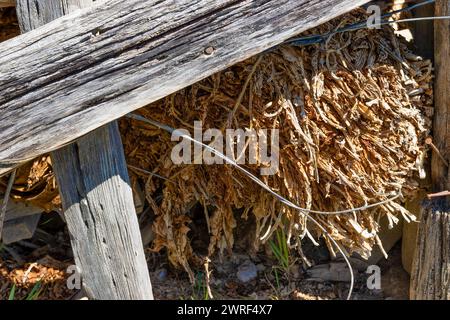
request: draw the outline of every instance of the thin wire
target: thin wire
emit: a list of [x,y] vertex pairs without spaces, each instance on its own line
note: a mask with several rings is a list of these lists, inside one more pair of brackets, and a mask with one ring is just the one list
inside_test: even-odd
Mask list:
[[[419,7],[421,7],[435,2],[435,0],[428,0],[411,6],[400,9],[390,12],[387,13],[381,16],[382,19],[387,18],[389,18],[399,13],[408,12],[413,10]],[[344,31],[347,31],[344,29],[349,28],[349,30],[357,30],[355,29],[351,29],[351,26],[356,26],[360,25],[363,26],[367,26],[368,19],[359,23],[355,23],[354,25],[351,25],[343,28]],[[401,20],[393,20],[395,21],[390,21],[393,23],[399,22]]]
[[[370,27],[367,25],[368,19],[360,22],[355,23],[334,31],[329,32],[321,35],[314,35],[291,39],[286,41],[285,44],[289,44],[298,46],[314,44],[322,43],[326,39],[331,36],[336,34],[348,31],[354,31]],[[398,13],[407,12],[422,6],[430,4],[435,2],[435,0],[428,0],[420,3],[385,14],[381,16],[382,19],[389,18]],[[401,22],[407,22],[427,20],[433,20],[437,19],[444,18],[448,19],[449,17],[446,16],[442,17],[430,17],[410,19],[396,20],[388,21],[384,21],[379,24],[373,24],[375,26],[390,24]]]
[[[177,136],[185,138],[195,143],[204,147],[219,157],[240,170],[255,182],[283,203],[293,208],[306,213],[311,213],[323,215],[329,215],[352,214],[357,211],[361,211],[369,209],[395,200],[401,196],[401,192],[398,192],[390,198],[376,203],[355,208],[331,212],[314,210],[300,207],[280,195],[271,189],[266,184],[253,174],[238,164],[233,160],[210,146],[194,139],[189,136],[181,134]],[[135,120],[142,121],[162,129],[172,134],[175,130],[174,128],[136,114],[131,113],[126,116]]]
[[396,14],[404,12],[408,12],[420,7],[430,4],[434,3],[436,1],[434,0],[427,0],[410,6],[393,11],[386,14],[381,17],[383,18],[390,17]]
[[[350,277],[351,278],[349,292],[347,298],[350,301],[354,286],[354,275],[352,266],[344,251],[336,241],[331,236],[325,228],[315,219],[306,213],[335,214],[350,213],[363,210],[362,208],[368,208],[388,202],[392,201],[400,196],[400,194],[396,195],[394,198],[383,201],[376,204],[373,204],[359,208],[350,209],[337,212],[327,212],[315,211],[303,208],[296,205],[272,190],[262,181],[254,175],[239,165],[233,160],[227,157],[215,149],[201,142],[196,140],[189,136],[184,134],[178,134],[179,137],[182,137],[204,147],[241,171],[249,177],[260,186],[278,199],[278,200],[292,208],[296,209],[310,221],[316,225],[329,239],[336,247],[343,257],[349,269]],[[128,114],[127,117],[136,120],[148,123],[172,134],[176,131],[173,128],[155,121],[136,114]]]
[[[320,223],[306,213],[313,213],[323,215],[334,215],[352,213],[364,210],[393,201],[401,196],[400,192],[392,198],[376,203],[356,208],[332,212],[317,211],[299,207],[285,198],[275,192],[250,172],[240,166],[234,161],[213,148],[194,139],[187,135],[181,134],[180,136],[204,147],[241,171],[249,177],[260,186],[274,196],[281,202],[297,210],[323,231],[338,249],[344,258],[349,268],[351,279],[350,289],[348,295],[347,300],[351,299],[354,283],[354,277],[352,267],[344,252],[341,248]],[[320,43],[326,38],[332,35],[348,31],[354,31],[368,27],[367,20],[362,22],[351,25],[327,34],[293,39],[286,42],[295,45],[302,45]],[[13,170],[10,176],[7,188],[0,212],[0,238],[1,240],[2,229],[6,211],[7,204],[12,187],[15,178],[16,170]],[[434,20],[450,19],[450,16],[441,16],[437,17],[427,17],[395,20],[391,21],[382,21],[374,26],[386,25],[394,23]],[[170,127],[134,114],[129,114],[127,117],[137,120],[143,121],[160,128],[170,133],[174,133],[174,129]],[[435,2],[434,0],[429,0],[418,4],[383,15],[382,18],[390,17],[398,13],[409,11],[424,5]],[[130,168],[141,171],[168,181],[172,181],[166,178],[146,170],[135,167],[129,165]]]
[[[404,19],[386,21],[382,21],[379,23],[374,23],[373,25],[374,27],[392,24],[396,23],[407,22],[423,21],[432,20],[439,20],[450,19],[450,16],[434,16],[430,17],[423,17]],[[334,33],[330,34],[333,35],[340,32],[350,31],[356,31],[362,29],[369,28],[369,26],[365,25],[361,25],[363,26],[348,27],[348,29],[343,29],[340,31],[339,30]]]

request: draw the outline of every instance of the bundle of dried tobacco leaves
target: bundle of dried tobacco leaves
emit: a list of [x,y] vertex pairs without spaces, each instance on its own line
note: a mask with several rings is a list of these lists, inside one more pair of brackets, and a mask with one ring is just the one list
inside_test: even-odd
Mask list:
[[[192,132],[194,121],[203,121],[203,129],[279,129],[279,169],[276,175],[260,177],[270,188],[301,207],[322,211],[333,211],[359,207],[388,199],[401,190],[404,197],[413,194],[418,185],[417,178],[423,174],[423,164],[426,153],[424,139],[431,127],[432,105],[432,64],[411,53],[403,39],[397,37],[391,27],[386,26],[381,30],[362,30],[333,34],[323,43],[300,47],[286,45],[244,61],[140,110],[139,114],[176,128],[184,128]],[[139,121],[121,119],[121,130],[131,177],[145,185],[146,198],[156,216],[154,250],[167,249],[170,261],[176,266],[182,267],[193,277],[191,266],[201,264],[206,260],[192,249],[190,232],[191,212],[194,207],[203,206],[205,219],[210,237],[207,256],[234,248],[237,219],[255,218],[254,247],[268,239],[277,228],[285,228],[290,246],[299,246],[304,236],[316,240],[324,234],[307,223],[304,215],[283,205],[239,171],[227,165],[174,165],[171,160],[171,152],[175,143],[166,132]],[[349,251],[368,257],[374,245],[378,244],[379,219],[385,214],[393,225],[401,218],[410,220],[415,218],[396,200],[365,211],[342,215],[311,215],[323,225],[332,237]],[[51,164],[46,156],[28,165],[29,177],[23,180],[31,190],[38,184],[41,198],[48,194],[50,206],[59,206]],[[366,18],[364,10],[354,11],[304,34],[323,34]],[[257,175],[264,163],[243,166]],[[167,180],[145,173],[142,169],[164,176]],[[30,193],[15,196],[27,200]],[[325,239],[331,252],[336,249]]]
[[[194,121],[203,121],[203,128],[279,129],[280,143],[279,171],[276,175],[261,177],[268,186],[299,206],[322,211],[332,211],[358,207],[385,200],[400,191],[407,197],[417,186],[417,172],[423,174],[422,166],[426,151],[423,142],[431,126],[432,106],[432,67],[430,61],[424,61],[409,50],[405,41],[395,36],[393,29],[386,25],[382,30],[365,29],[331,35],[324,43],[300,47],[286,45],[247,60],[141,109],[139,114],[176,128],[184,128],[192,132]],[[191,264],[202,261],[192,248],[188,234],[190,221],[189,212],[197,203],[203,205],[210,236],[208,256],[225,249],[231,250],[235,240],[236,214],[246,218],[253,214],[256,220],[255,246],[260,243],[260,236],[265,240],[278,228],[285,228],[290,246],[298,245],[304,236],[317,239],[322,233],[307,224],[304,216],[282,204],[264,190],[260,190],[247,176],[227,165],[173,165],[170,152],[175,144],[166,132],[141,122],[127,119],[120,122],[128,164],[168,177],[169,181],[148,175],[139,170],[130,170],[133,176],[145,183],[145,195],[157,217],[154,226],[157,236],[153,249],[167,248],[170,260],[174,265],[184,267],[192,277]],[[374,245],[378,243],[379,219],[385,214],[393,224],[401,217],[410,220],[415,218],[396,200],[366,211],[343,215],[311,215],[323,224],[332,237],[350,251],[368,257]],[[366,18],[364,11],[357,10],[308,32],[307,34],[322,34]],[[244,166],[258,176],[262,164]],[[329,250],[335,250],[327,239]]]

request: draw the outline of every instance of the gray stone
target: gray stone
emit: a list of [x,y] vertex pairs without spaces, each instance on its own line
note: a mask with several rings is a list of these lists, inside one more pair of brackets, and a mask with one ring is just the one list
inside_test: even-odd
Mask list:
[[[332,262],[327,264],[317,265],[307,270],[307,274],[310,278],[307,280],[321,282],[325,281],[342,282],[350,282],[350,273],[347,264],[343,262]],[[355,277],[357,274],[357,270],[354,270]]]
[[[7,208],[5,218],[5,222],[20,218],[22,217],[35,215],[41,213],[43,210],[31,204],[26,203],[22,202],[18,202],[11,199],[10,198],[7,204]],[[0,206],[3,202],[3,195],[0,194]]]
[[257,278],[258,269],[254,263],[248,260],[247,260],[239,266],[237,274],[237,277],[241,282],[246,283],[251,281]]
[[7,221],[4,223],[2,235],[2,240],[4,244],[10,244],[22,240],[32,238],[35,230],[40,219],[41,213],[29,216],[26,216],[19,218]]
[[166,280],[168,275],[168,273],[167,269],[163,268],[156,271],[156,276],[159,281],[161,281],[161,282]]

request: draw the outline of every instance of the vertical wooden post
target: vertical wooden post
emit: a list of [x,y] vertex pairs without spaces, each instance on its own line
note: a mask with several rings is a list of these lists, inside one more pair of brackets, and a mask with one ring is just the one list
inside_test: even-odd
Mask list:
[[[446,198],[433,200],[422,209],[422,216],[418,236],[417,246],[412,269],[410,293],[411,299],[450,300],[450,200]],[[436,20],[434,25],[435,41],[435,68],[436,72],[435,83],[435,117],[433,133],[434,142],[448,163],[450,156],[450,97],[449,93],[450,83],[450,20]],[[448,166],[436,155],[432,156],[432,182],[434,191],[450,190],[450,174]],[[450,15],[450,0],[440,0],[435,2],[435,16]]]
[[[113,122],[89,134],[70,145],[52,153],[53,163],[62,200],[76,263],[81,272],[84,289],[90,298],[99,299],[153,299],[152,289],[140,235],[124,154],[117,123]],[[23,32],[36,28],[74,10],[95,4],[95,0],[17,0],[18,18]]]
[[[424,21],[418,21],[410,24],[409,26],[413,34],[414,40],[415,53],[416,53],[425,59],[431,59],[434,63],[434,23],[431,19]],[[417,222],[403,223],[402,246],[402,264],[404,269],[411,275],[411,272],[417,240],[419,225]],[[420,180],[420,190],[415,198],[406,201],[405,208],[415,215],[420,222],[421,217],[422,203],[424,198],[426,198],[427,190],[431,184],[431,175],[429,174],[430,170],[427,169],[427,176],[425,180]],[[426,17],[430,17],[434,15],[434,4],[430,4],[414,9],[413,14],[414,18]],[[421,0],[417,0],[412,3],[413,4],[421,2]]]

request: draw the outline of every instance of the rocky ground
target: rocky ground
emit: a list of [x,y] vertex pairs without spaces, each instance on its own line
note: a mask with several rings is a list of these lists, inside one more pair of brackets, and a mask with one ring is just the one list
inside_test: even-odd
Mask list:
[[[345,299],[349,290],[348,271],[342,261],[331,261],[328,252],[324,246],[316,247],[306,242],[302,250],[315,267],[307,270],[301,262],[296,259],[296,254],[291,252],[289,256],[289,267],[285,268],[268,248],[251,257],[242,250],[238,250],[230,256],[214,259],[211,264],[212,271],[210,285],[214,299],[282,299],[315,300]],[[68,266],[73,265],[73,257],[67,232],[63,223],[57,214],[44,216],[41,220],[38,230],[33,239],[0,248],[0,299],[78,299],[83,296],[82,292],[68,289],[66,283]],[[198,300],[209,299],[203,270],[196,273],[196,283],[191,285],[185,272],[171,268],[163,252],[154,253],[146,249],[148,263],[156,299],[193,299]],[[351,259],[356,276],[356,281],[352,299],[361,300],[384,299],[408,299],[409,276],[401,267],[400,242],[389,253],[389,259],[380,262],[381,276],[381,290],[368,290],[366,282],[368,276],[365,272],[368,265],[359,260]]]

